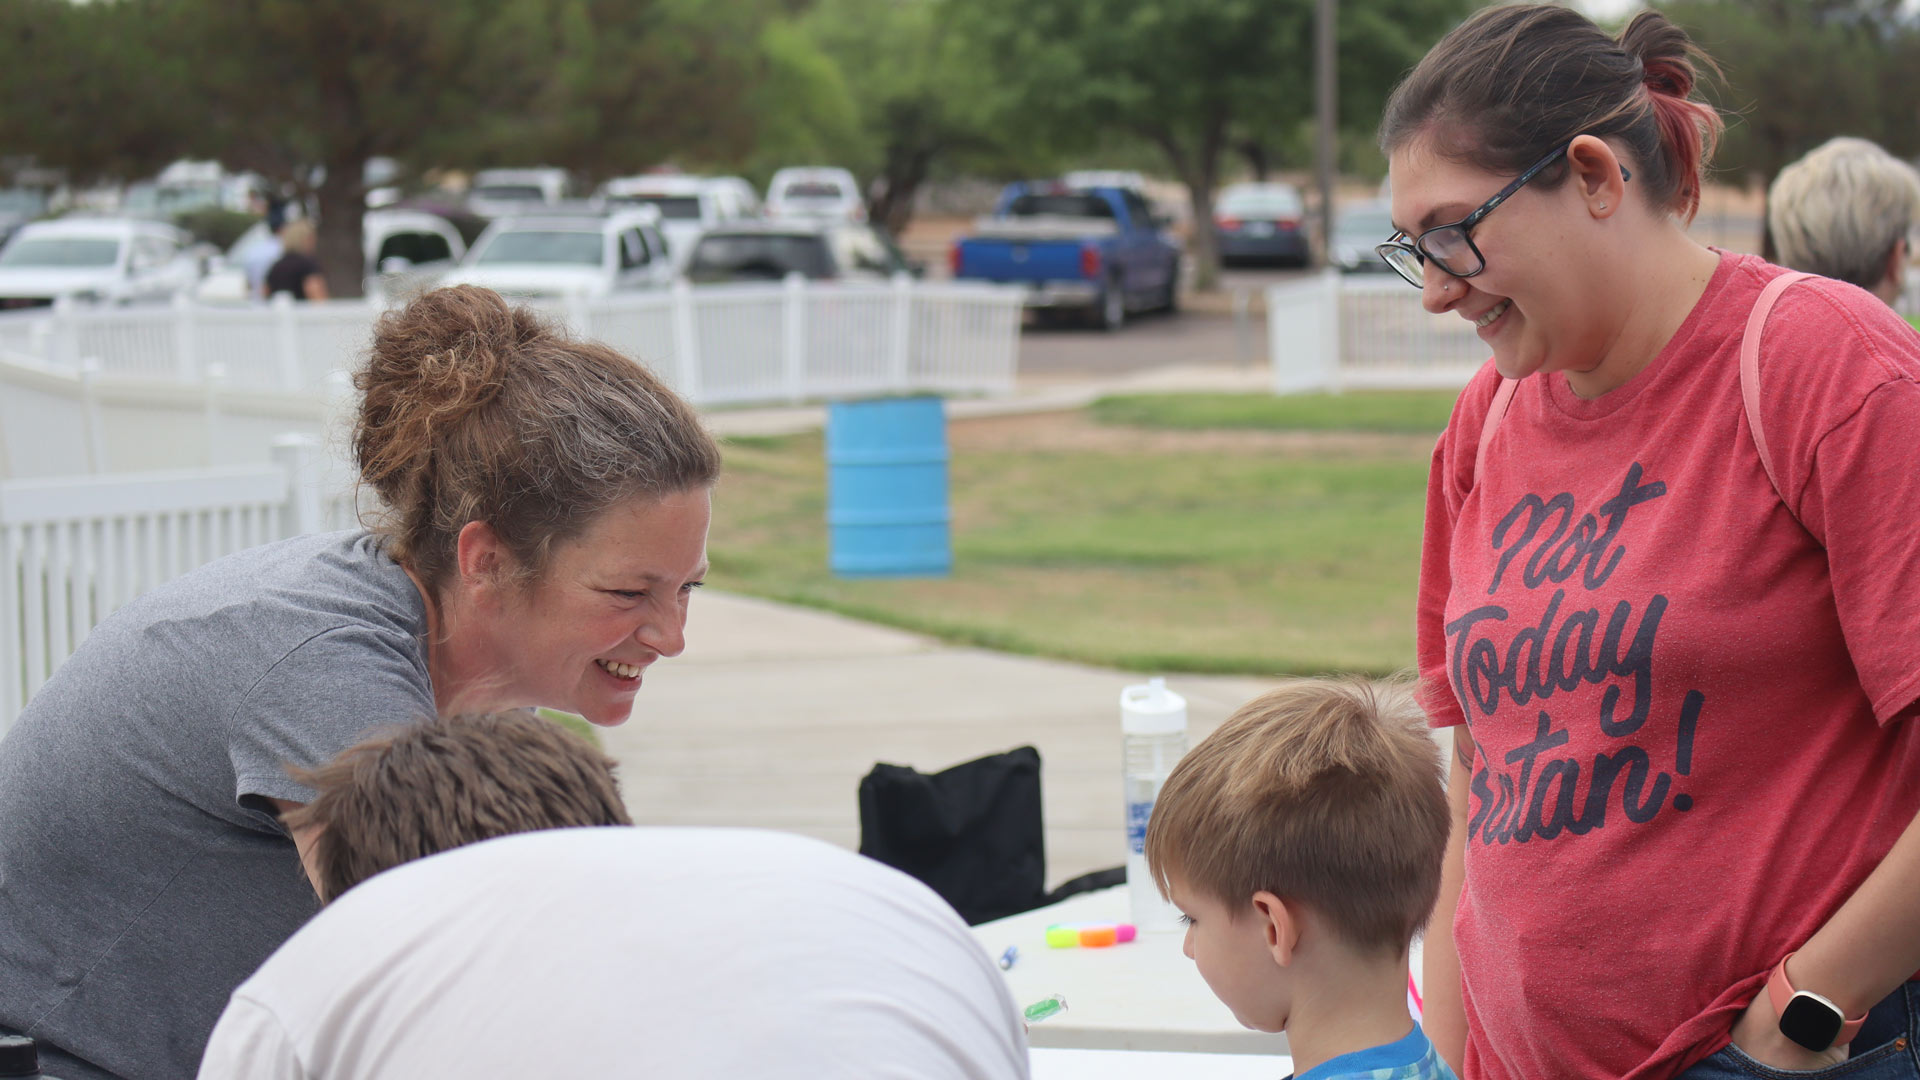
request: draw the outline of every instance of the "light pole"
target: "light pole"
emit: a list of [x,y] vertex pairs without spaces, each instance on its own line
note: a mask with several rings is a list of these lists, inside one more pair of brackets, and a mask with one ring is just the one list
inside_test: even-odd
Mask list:
[[1315,30],[1316,34],[1315,66],[1316,82],[1316,169],[1320,203],[1319,212],[1320,259],[1323,266],[1329,260],[1333,220],[1334,181],[1337,161],[1337,67],[1336,34],[1337,0],[1316,0]]

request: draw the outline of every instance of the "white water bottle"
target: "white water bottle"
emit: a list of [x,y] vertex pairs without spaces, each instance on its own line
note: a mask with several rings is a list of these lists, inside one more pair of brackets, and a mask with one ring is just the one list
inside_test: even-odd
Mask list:
[[1164,782],[1187,749],[1187,707],[1183,697],[1166,689],[1162,678],[1154,677],[1146,684],[1125,687],[1120,700],[1123,736],[1123,777],[1128,848],[1127,875],[1134,926],[1143,932],[1180,930],[1179,911],[1161,897],[1148,871],[1143,845],[1152,809]]

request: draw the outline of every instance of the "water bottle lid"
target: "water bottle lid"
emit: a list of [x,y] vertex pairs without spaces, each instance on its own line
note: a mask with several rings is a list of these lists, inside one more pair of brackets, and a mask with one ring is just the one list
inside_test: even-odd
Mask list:
[[0,1036],[0,1077],[36,1077],[40,1076],[35,1039],[24,1036]]
[[1153,677],[1145,684],[1128,686],[1123,689],[1120,700],[1123,732],[1127,734],[1150,735],[1170,734],[1184,732],[1187,726],[1186,701],[1182,696],[1165,688],[1163,678]]

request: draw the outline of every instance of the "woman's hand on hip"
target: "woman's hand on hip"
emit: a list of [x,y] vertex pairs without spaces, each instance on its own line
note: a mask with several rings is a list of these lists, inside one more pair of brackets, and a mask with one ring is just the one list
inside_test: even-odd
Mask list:
[[1743,1053],[1758,1062],[1776,1069],[1791,1071],[1809,1071],[1823,1068],[1846,1061],[1849,1055],[1847,1044],[1839,1044],[1821,1052],[1811,1051],[1787,1038],[1779,1029],[1777,1017],[1764,985],[1733,1027],[1732,1043]]

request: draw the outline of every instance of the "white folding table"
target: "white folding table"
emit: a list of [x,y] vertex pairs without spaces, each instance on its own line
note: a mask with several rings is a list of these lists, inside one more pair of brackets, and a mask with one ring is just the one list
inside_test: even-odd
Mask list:
[[[1130,921],[1128,888],[1121,886],[1072,897],[1058,904],[976,926],[972,932],[989,955],[998,959],[1010,945],[1018,949],[1018,959],[1004,975],[1017,1003],[1023,1007],[1056,994],[1066,997],[1067,1011],[1031,1025],[1028,1038],[1032,1047],[1265,1055],[1287,1055],[1285,1035],[1246,1030],[1212,994],[1183,950],[1183,936],[1180,932],[1142,933],[1133,942],[1104,948],[1050,948],[1045,942],[1045,928],[1056,923]],[[1287,1074],[1286,1061],[1279,1061],[1274,1078]]]

